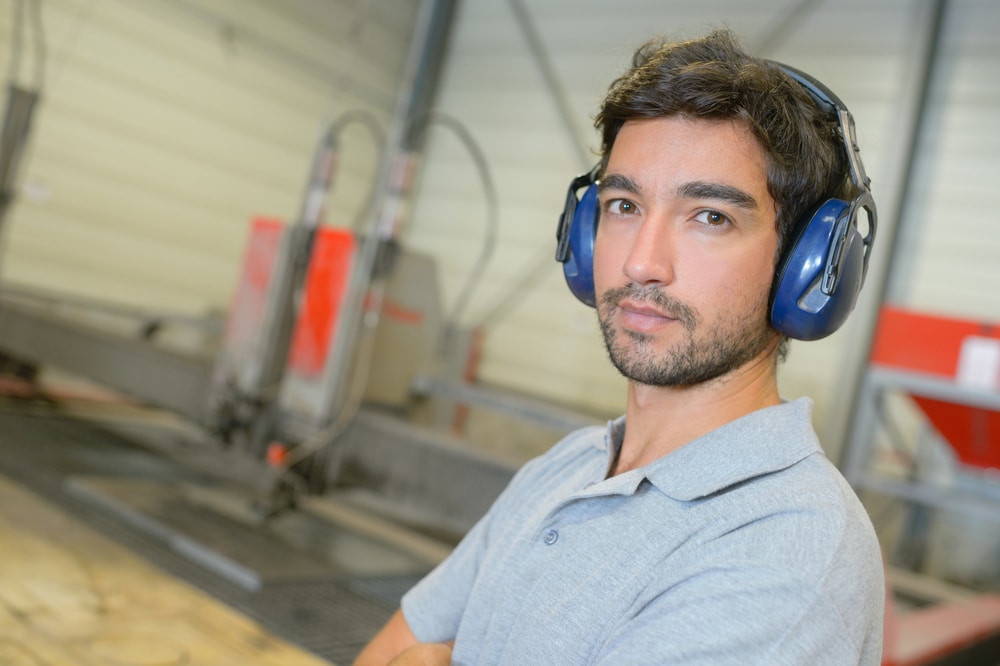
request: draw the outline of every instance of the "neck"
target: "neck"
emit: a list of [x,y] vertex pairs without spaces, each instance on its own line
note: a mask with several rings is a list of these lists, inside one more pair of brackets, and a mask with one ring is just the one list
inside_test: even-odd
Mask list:
[[776,345],[747,364],[725,375],[698,385],[669,387],[657,387],[630,382],[628,388],[625,438],[612,471],[612,476],[645,465],[726,424],[759,409],[780,404],[776,374]]

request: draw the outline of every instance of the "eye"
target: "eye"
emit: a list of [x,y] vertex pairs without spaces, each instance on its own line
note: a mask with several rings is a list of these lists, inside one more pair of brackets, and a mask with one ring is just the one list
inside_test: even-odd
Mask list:
[[611,199],[605,205],[606,212],[612,215],[627,216],[637,214],[638,209],[635,203],[625,199]]
[[716,227],[725,225],[731,223],[730,218],[725,214],[715,210],[705,210],[698,213],[694,219],[699,222],[706,225]]

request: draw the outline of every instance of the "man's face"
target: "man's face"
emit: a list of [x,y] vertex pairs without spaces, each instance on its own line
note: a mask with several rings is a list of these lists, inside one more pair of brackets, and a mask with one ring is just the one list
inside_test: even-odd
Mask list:
[[760,147],[746,130],[732,123],[671,117],[626,122],[617,136],[600,187],[600,221],[596,240],[594,267],[599,319],[612,362],[628,379],[652,386],[674,386],[698,384],[724,375],[764,353],[779,335],[768,325],[767,306],[778,240],[775,221],[776,207],[767,190],[765,158]]

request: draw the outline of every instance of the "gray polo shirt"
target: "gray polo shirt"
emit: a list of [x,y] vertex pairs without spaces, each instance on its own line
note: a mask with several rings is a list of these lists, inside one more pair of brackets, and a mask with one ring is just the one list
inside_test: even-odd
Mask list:
[[523,468],[449,558],[404,596],[401,608],[408,623],[420,641],[455,640],[454,664],[658,664],[879,665],[885,588],[880,548],[867,514],[846,481],[823,454],[811,424],[811,401],[801,399],[752,413],[690,443],[646,466],[605,480],[611,456],[623,439],[624,420],[575,432]]

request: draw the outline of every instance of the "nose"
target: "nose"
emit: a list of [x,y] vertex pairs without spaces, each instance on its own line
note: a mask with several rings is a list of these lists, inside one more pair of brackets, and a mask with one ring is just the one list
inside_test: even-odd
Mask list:
[[665,220],[654,217],[646,217],[638,227],[623,267],[624,274],[633,282],[640,285],[668,284],[674,280],[674,256],[676,245],[671,228]]

